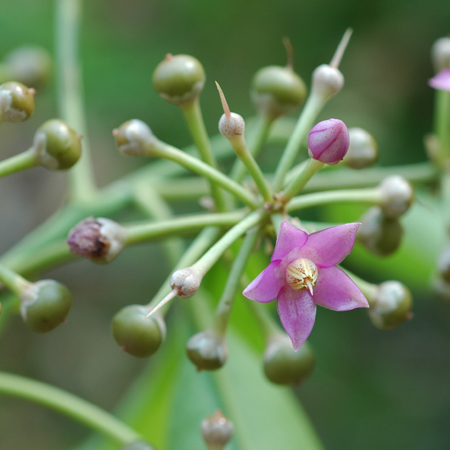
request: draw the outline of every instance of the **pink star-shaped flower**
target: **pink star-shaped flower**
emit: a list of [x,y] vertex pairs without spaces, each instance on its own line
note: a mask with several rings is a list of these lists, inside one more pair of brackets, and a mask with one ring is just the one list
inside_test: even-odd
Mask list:
[[429,79],[428,83],[432,88],[440,90],[450,91],[450,68],[445,68],[435,75],[433,78]]
[[310,234],[296,228],[283,221],[269,266],[244,290],[243,294],[249,299],[264,303],[278,299],[277,308],[283,326],[290,337],[295,350],[299,349],[311,332],[315,321],[316,304],[337,311],[345,311],[360,307],[369,307],[367,300],[356,285],[337,265],[349,254],[353,247],[359,223],[353,223],[341,225]]

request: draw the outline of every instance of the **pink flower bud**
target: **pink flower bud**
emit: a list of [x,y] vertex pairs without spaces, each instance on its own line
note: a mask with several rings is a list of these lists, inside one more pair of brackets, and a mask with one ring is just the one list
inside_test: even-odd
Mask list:
[[310,157],[317,160],[330,165],[336,164],[343,159],[347,152],[349,147],[349,133],[346,125],[341,120],[335,119],[329,119],[316,124],[311,130],[308,137],[308,151]]

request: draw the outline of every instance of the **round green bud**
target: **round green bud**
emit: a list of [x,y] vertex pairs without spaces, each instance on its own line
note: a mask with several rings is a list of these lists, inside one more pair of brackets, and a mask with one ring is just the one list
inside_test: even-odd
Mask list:
[[307,94],[307,89],[303,80],[289,67],[273,66],[269,66],[259,70],[255,75],[251,84],[251,97],[261,115],[264,115],[273,120],[282,115],[288,114],[292,112],[304,102]]
[[372,135],[363,129],[359,128],[350,128],[349,130],[350,144],[346,155],[343,160],[343,163],[347,166],[354,169],[361,169],[372,166],[377,161],[379,152],[378,146]]
[[397,218],[404,214],[408,210],[414,199],[414,191],[410,183],[402,177],[398,175],[392,175],[383,180],[378,187],[381,198],[381,208],[386,217],[393,219]]
[[7,54],[4,60],[4,65],[11,79],[17,80],[28,86],[37,87],[44,85],[47,81],[49,77],[51,69],[51,59],[49,54],[45,49],[38,47],[21,47]]
[[384,329],[393,329],[412,317],[411,309],[412,307],[412,296],[408,289],[401,283],[397,281],[388,281],[378,285],[370,303],[369,316],[373,324],[379,328]]
[[28,327],[33,331],[37,333],[45,333],[52,330],[65,321],[72,304],[72,297],[68,289],[63,285],[53,280],[42,280],[32,284],[21,293],[20,298],[21,303],[20,308],[23,319]]
[[164,320],[157,314],[146,318],[150,310],[143,305],[129,305],[120,310],[114,317],[112,323],[112,331],[115,339],[122,350],[138,358],[145,358],[154,354],[165,340],[166,330]]
[[281,385],[298,385],[307,379],[312,372],[315,366],[315,356],[311,348],[308,343],[304,343],[297,352],[295,351],[289,336],[284,333],[279,333],[271,338],[266,348],[264,355],[264,371],[267,378],[273,383]]
[[377,255],[384,256],[391,254],[397,250],[401,242],[403,234],[403,228],[398,219],[390,219],[385,216],[380,207],[376,206],[371,208],[360,218],[361,224],[357,234],[358,241],[365,246],[367,250]]
[[121,153],[130,156],[151,156],[151,150],[158,145],[159,140],[154,136],[149,126],[142,121],[137,119],[133,119],[124,123],[117,129],[112,130],[118,148]]
[[129,444],[124,447],[123,447],[119,450],[154,450],[154,446],[153,448],[150,444],[143,441],[139,441],[141,442],[136,442]]
[[19,82],[11,81],[12,82],[7,82],[0,85],[0,121],[17,122],[21,122],[26,120],[33,114],[35,107],[35,103],[34,98],[35,90],[31,89]]
[[33,145],[37,154],[37,158],[40,165],[52,170],[65,170],[71,168],[78,161],[81,156],[81,136],[79,135],[63,121],[57,119],[53,119],[47,121],[39,127],[35,135]]
[[211,329],[206,329],[205,331],[198,333],[190,338],[187,344],[186,349],[187,354],[192,363],[196,366],[198,371],[205,370],[216,370],[222,367],[226,362],[228,355],[228,349],[227,344],[224,338]]
[[179,106],[193,101],[198,98],[203,88],[206,79],[203,67],[197,59],[188,55],[174,55],[168,54],[164,60],[158,65],[153,74],[153,82],[155,89],[162,98],[169,102]]
[[205,419],[201,422],[201,430],[204,441],[210,450],[223,450],[232,437],[234,430],[232,422],[224,416],[219,409],[210,416]]

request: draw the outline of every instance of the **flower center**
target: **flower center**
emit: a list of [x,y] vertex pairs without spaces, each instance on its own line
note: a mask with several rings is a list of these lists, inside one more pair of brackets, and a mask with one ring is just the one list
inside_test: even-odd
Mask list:
[[311,261],[305,258],[299,258],[294,261],[287,266],[286,271],[286,280],[288,284],[292,289],[297,290],[302,290],[309,289],[312,296],[313,292],[313,287],[316,285],[318,277],[318,270],[316,265]]

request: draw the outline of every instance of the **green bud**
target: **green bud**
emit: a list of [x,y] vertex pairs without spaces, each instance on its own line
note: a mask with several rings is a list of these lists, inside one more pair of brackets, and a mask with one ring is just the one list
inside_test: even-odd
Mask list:
[[198,371],[205,370],[216,370],[222,367],[226,362],[228,355],[228,348],[224,337],[218,335],[216,331],[212,329],[206,329],[205,331],[198,333],[190,338],[186,347],[187,354],[192,363],[196,366]]
[[155,89],[162,98],[169,102],[179,106],[193,101],[198,98],[203,88],[206,79],[203,67],[197,59],[188,55],[174,55],[168,54],[164,60],[156,68],[153,75],[153,82]]
[[145,358],[154,354],[165,340],[166,333],[166,329],[164,321],[160,315],[156,314],[147,318],[145,317],[149,314],[149,309],[141,305],[129,305],[120,310],[114,317],[112,323],[112,331],[115,339],[119,346],[126,352],[138,358]]
[[431,49],[431,57],[434,68],[436,73],[446,68],[450,68],[450,37],[444,37],[435,41]]
[[51,170],[65,170],[70,168],[78,161],[81,156],[81,136],[79,135],[63,121],[57,119],[53,119],[47,121],[39,127],[35,135],[33,146],[36,151],[39,164]]
[[350,128],[349,130],[350,144],[347,153],[342,162],[347,166],[354,169],[361,169],[372,166],[377,161],[379,152],[378,146],[372,135],[363,129],[359,128]]
[[7,54],[4,60],[4,66],[11,79],[17,80],[28,86],[37,87],[44,85],[47,81],[49,77],[51,69],[51,59],[49,53],[41,47],[21,47]]
[[65,286],[53,280],[42,280],[32,284],[20,293],[20,308],[23,319],[28,327],[33,331],[39,333],[45,333],[52,330],[65,321],[67,315],[71,307],[72,299],[70,292]]
[[392,175],[383,180],[378,187],[381,197],[381,208],[386,217],[393,219],[397,218],[404,214],[408,210],[414,199],[414,191],[410,183],[402,177],[398,175]]
[[30,89],[26,86],[18,82],[12,81],[11,82],[7,82],[0,85],[0,121],[17,122],[21,122],[26,120],[33,114],[35,107],[34,95],[36,90]]
[[159,141],[153,134],[147,124],[137,119],[133,119],[124,123],[117,129],[113,129],[113,135],[116,141],[116,144],[120,152],[128,156],[151,156],[151,148],[158,145]]
[[315,356],[311,348],[308,343],[304,343],[297,352],[295,351],[291,341],[287,334],[281,332],[271,337],[264,353],[264,371],[267,378],[273,383],[281,385],[296,385],[301,383],[309,377],[315,366]]
[[135,442],[131,444],[126,445],[126,446],[121,448],[120,450],[154,450],[154,446],[153,448],[150,444],[143,441],[139,441],[141,442]]
[[203,438],[209,450],[222,450],[230,440],[232,437],[234,429],[232,422],[224,416],[220,410],[217,410],[216,412],[202,421],[201,426],[201,430]]
[[373,324],[379,328],[384,329],[393,329],[412,317],[411,309],[412,307],[412,296],[408,289],[401,283],[397,281],[388,281],[378,285],[370,303],[369,316]]
[[255,75],[252,81],[251,88],[251,96],[260,114],[267,116],[271,121],[282,115],[288,114],[292,112],[304,102],[307,94],[307,90],[304,81],[289,67],[269,66],[259,70]]
[[361,243],[371,252],[377,255],[384,256],[388,255],[396,251],[400,244],[403,234],[403,228],[398,219],[390,219],[385,216],[380,207],[376,206],[371,208],[360,218],[361,224],[357,234],[357,240]]

